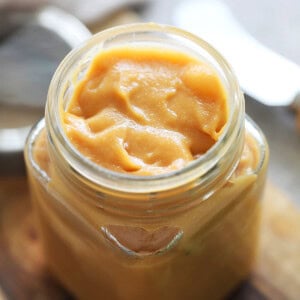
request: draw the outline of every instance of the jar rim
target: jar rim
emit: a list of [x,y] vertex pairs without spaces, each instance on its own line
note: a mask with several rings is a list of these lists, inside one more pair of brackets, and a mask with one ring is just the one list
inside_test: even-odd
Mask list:
[[[151,23],[133,23],[135,24],[117,26],[100,32],[69,53],[61,63],[57,69],[50,84],[46,107],[46,123],[51,139],[51,145],[63,155],[69,165],[75,172],[77,177],[81,177],[95,185],[100,185],[120,192],[145,193],[157,192],[175,188],[181,185],[187,184],[193,180],[205,179],[210,170],[214,168],[222,156],[229,150],[230,146],[240,133],[238,131],[238,125],[243,123],[244,117],[244,103],[237,79],[230,66],[220,53],[204,40],[188,32],[169,25],[163,25]],[[65,134],[60,120],[59,109],[60,94],[70,65],[75,61],[81,58],[83,54],[100,43],[117,35],[128,34],[136,34],[139,32],[157,32],[178,37],[190,42],[204,51],[213,58],[224,73],[229,84],[227,91],[227,99],[232,102],[229,106],[229,115],[228,120],[215,144],[204,154],[191,162],[181,169],[161,174],[146,176],[141,176],[113,171],[103,167],[93,162],[80,153],[71,143]]]

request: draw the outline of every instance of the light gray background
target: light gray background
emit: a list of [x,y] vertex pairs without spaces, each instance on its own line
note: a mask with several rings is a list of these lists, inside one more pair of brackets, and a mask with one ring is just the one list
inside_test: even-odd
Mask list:
[[[240,22],[254,37],[265,45],[285,56],[300,65],[300,0],[223,0],[231,9]],[[295,127],[295,117],[290,109],[284,108],[273,108],[267,107],[257,102],[253,99],[246,97],[246,112],[257,122],[264,132],[269,142],[271,154],[269,172],[269,177],[272,182],[282,189],[300,206],[300,132],[297,133]],[[184,0],[154,0],[143,13],[144,20],[153,21],[172,24],[172,11],[177,3]],[[299,89],[300,87],[300,77],[299,79]]]

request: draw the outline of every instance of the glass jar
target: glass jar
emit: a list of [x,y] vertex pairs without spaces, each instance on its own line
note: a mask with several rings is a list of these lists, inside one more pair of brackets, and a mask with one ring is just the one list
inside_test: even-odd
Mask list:
[[[60,281],[80,299],[140,300],[197,299],[218,299],[224,296],[249,274],[256,255],[260,219],[261,199],[268,160],[268,149],[265,139],[257,126],[244,114],[244,99],[236,79],[229,66],[219,53],[204,41],[186,32],[172,27],[153,24],[134,24],[114,28],[101,32],[70,53],[59,66],[50,85],[46,109],[46,117],[32,129],[27,141],[25,155],[33,202],[38,219],[38,225],[50,268]],[[85,74],[93,57],[102,49],[121,45],[144,45],[170,47],[192,54],[209,63],[217,72],[227,92],[229,105],[229,119],[218,141],[209,151],[180,170],[156,176],[137,176],[118,173],[102,168],[81,155],[66,137],[60,117],[60,110],[65,108],[75,86]],[[247,158],[247,152],[252,151],[252,166],[239,171]]]

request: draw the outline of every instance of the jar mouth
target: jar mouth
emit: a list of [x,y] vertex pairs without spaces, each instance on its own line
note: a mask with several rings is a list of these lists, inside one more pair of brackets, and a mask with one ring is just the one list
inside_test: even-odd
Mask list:
[[[154,192],[171,189],[188,183],[194,180],[205,180],[214,169],[224,155],[230,150],[232,145],[241,134],[240,125],[244,119],[244,105],[243,96],[240,90],[236,77],[232,71],[230,66],[220,53],[204,40],[190,33],[172,26],[149,23],[136,23],[134,24],[119,26],[105,30],[97,34],[67,55],[56,71],[50,84],[46,108],[46,123],[50,139],[50,145],[56,152],[63,156],[69,167],[73,170],[77,177],[81,177],[93,184],[100,185],[113,190],[131,192],[137,193]],[[63,96],[65,79],[71,76],[70,68],[74,62],[82,60],[86,53],[93,47],[101,48],[106,41],[113,42],[114,36],[131,35],[132,40],[131,43],[135,43],[135,36],[139,34],[154,33],[175,38],[178,43],[183,42],[200,50],[208,56],[215,65],[214,68],[220,76],[226,88],[229,108],[229,113],[228,120],[215,144],[204,154],[189,163],[181,169],[161,174],[145,176],[116,172],[103,167],[90,160],[83,155],[74,147],[65,134],[60,117],[61,101]]]

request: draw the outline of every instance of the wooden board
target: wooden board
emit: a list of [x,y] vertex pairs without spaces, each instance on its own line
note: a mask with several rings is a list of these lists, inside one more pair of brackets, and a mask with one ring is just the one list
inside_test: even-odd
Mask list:
[[[35,230],[35,225],[29,200],[26,178],[0,178],[0,299],[25,300],[29,299],[58,300],[73,299],[71,295],[56,282],[47,271],[47,266],[39,240]],[[228,299],[283,299],[296,300],[300,299],[300,212],[284,194],[268,182],[264,202],[260,250],[255,270],[248,280],[239,287]]]

